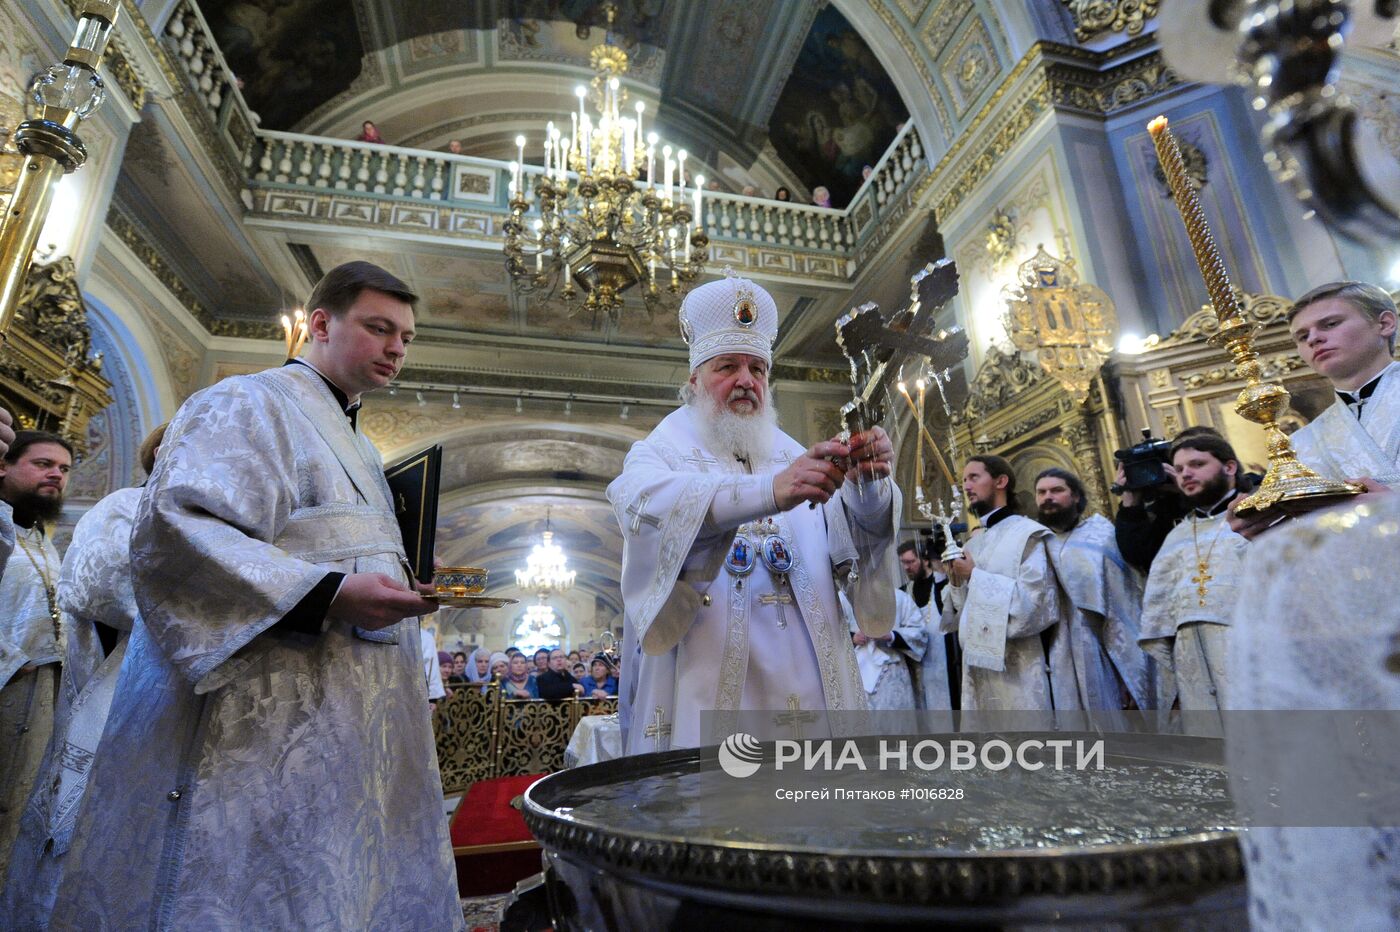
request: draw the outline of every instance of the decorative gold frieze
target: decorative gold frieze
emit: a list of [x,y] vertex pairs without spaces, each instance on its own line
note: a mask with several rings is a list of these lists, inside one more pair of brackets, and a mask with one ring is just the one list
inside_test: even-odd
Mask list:
[[1105,32],[1124,32],[1130,36],[1137,36],[1142,32],[1149,20],[1156,16],[1158,8],[1158,0],[1062,0],[1073,16],[1076,25],[1075,36],[1081,42],[1088,41]]
[[1019,288],[1009,294],[1007,300],[1006,330],[1016,347],[1024,352],[1035,354],[1043,369],[1058,382],[1081,404],[1087,400],[1100,370],[1112,349],[1116,326],[1116,311],[1109,296],[1095,285],[1080,282],[1072,263],[1053,257],[1039,245],[1036,254],[1018,268]]
[[[1254,295],[1235,289],[1234,294],[1240,304],[1242,316],[1259,328],[1277,322],[1286,320],[1288,310],[1292,303],[1290,299],[1275,295]],[[1173,331],[1159,343],[1160,347],[1202,343],[1219,331],[1219,323],[1212,305],[1207,302],[1177,329]]]

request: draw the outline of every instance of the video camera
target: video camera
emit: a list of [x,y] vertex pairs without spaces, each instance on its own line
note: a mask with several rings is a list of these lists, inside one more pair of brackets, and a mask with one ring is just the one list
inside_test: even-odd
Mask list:
[[1125,480],[1121,485],[1116,483],[1109,490],[1116,495],[1127,491],[1137,491],[1168,483],[1172,481],[1165,468],[1170,460],[1171,442],[1164,439],[1151,437],[1150,428],[1142,428],[1143,441],[1129,448],[1115,450],[1113,456],[1123,467]]

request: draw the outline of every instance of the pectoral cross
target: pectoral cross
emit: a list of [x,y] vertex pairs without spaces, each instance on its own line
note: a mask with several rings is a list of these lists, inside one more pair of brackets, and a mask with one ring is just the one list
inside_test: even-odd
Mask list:
[[629,531],[634,535],[640,532],[642,522],[659,529],[661,522],[659,518],[646,514],[645,509],[650,497],[649,493],[642,493],[637,501],[627,507],[626,513],[632,516],[629,526]]
[[1191,577],[1191,581],[1197,585],[1198,599],[1198,603],[1200,607],[1206,607],[1207,583],[1214,578],[1208,571],[1209,563],[1205,560],[1198,560],[1198,572],[1196,576]]
[[793,604],[793,599],[785,592],[778,591],[776,587],[783,584],[781,580],[775,583],[775,590],[769,593],[765,593],[759,596],[759,603],[766,605],[777,605],[779,619],[778,624],[779,629],[785,629],[787,625],[783,606]]
[[795,694],[791,694],[787,700],[788,712],[775,715],[773,720],[776,725],[788,727],[794,740],[799,740],[803,738],[802,729],[802,724],[816,721],[819,716],[814,712],[801,710],[799,697]]
[[654,740],[656,744],[656,750],[661,750],[661,740],[666,739],[669,748],[669,738],[672,732],[672,726],[664,721],[664,709],[659,706],[655,708],[653,722],[647,725],[644,730],[644,737]]
[[718,466],[718,460],[711,458],[697,447],[693,448],[692,455],[684,459],[685,462],[696,467],[702,472],[708,472],[708,466],[713,465]]

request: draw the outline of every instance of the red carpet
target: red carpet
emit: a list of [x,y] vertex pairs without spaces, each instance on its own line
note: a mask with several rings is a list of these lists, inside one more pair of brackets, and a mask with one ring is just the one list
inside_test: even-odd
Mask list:
[[475,783],[468,789],[453,816],[450,832],[456,864],[460,896],[471,897],[508,892],[521,880],[541,870],[540,848],[533,840],[520,811],[510,803],[545,774],[495,778]]

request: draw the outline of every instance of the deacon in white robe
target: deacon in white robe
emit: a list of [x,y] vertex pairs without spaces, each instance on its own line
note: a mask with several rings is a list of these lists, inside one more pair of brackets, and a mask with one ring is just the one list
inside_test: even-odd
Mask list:
[[1058,581],[1068,595],[1073,609],[1067,626],[1061,626],[1060,637],[1067,637],[1082,707],[1093,714],[1096,726],[1120,730],[1127,727],[1127,718],[1120,714],[1128,697],[1141,710],[1154,709],[1156,697],[1147,656],[1139,644],[1140,622],[1144,581],[1142,575],[1124,560],[1117,545],[1114,524],[1098,514],[1085,516],[1087,497],[1080,479],[1066,470],[1051,468],[1038,474],[1035,487],[1039,520],[1055,533],[1048,550]]
[[861,632],[844,594],[838,596],[850,627],[857,662],[870,710],[879,712],[914,711],[920,708],[910,665],[922,663],[929,642],[923,614],[908,594],[901,590],[895,590],[896,617],[893,629],[882,637],[870,637]]
[[[58,601],[64,616],[67,640],[53,733],[21,821],[0,900],[0,914],[10,916],[16,929],[46,928],[92,763],[105,723],[137,609],[131,583],[130,542],[133,518],[142,494],[141,488],[126,488],[104,497],[78,521],[64,559],[58,586]],[[104,635],[113,646],[104,656]]]
[[[774,713],[760,722],[745,716],[744,729],[764,740],[855,727],[851,720],[818,719],[818,711],[865,711],[865,695],[836,593],[839,575],[864,633],[883,636],[895,621],[893,593],[899,581],[892,522],[899,494],[887,478],[892,449],[879,428],[845,443],[824,441],[807,450],[776,427],[766,381],[778,315],[771,296],[746,279],[726,279],[696,288],[682,304],[682,329],[690,345],[691,377],[684,405],[633,446],[608,494],[623,532],[624,658],[619,704],[627,754],[717,742],[736,729],[740,710]],[[859,484],[846,480],[846,459],[859,461],[866,477]],[[708,733],[701,733],[704,712],[718,712]]]
[[1228,629],[1240,594],[1241,569],[1248,542],[1230,528],[1227,509],[1239,494],[1234,481],[1240,467],[1232,448],[1219,435],[1197,435],[1178,441],[1172,452],[1176,481],[1194,511],[1168,534],[1152,565],[1145,589],[1140,634],[1142,646],[1156,663],[1159,721],[1163,720],[1177,699],[1187,733],[1219,734],[1219,724],[1210,716],[1189,714],[1215,712],[1224,707],[1229,688]]
[[945,589],[944,631],[957,631],[963,654],[961,705],[965,726],[1008,727],[1040,721],[1022,717],[1002,723],[986,718],[979,725],[965,714],[974,711],[1033,712],[1079,708],[1076,686],[1063,640],[1054,636],[1067,611],[1067,602],[1052,570],[1047,545],[1054,535],[1041,524],[1014,513],[1008,505],[1015,495],[1012,466],[999,456],[973,456],[964,468],[964,496],[984,526],[964,544],[964,558],[949,564],[950,585]]
[[40,431],[19,431],[0,468],[0,495],[13,509],[15,545],[0,580],[0,878],[4,877],[26,802],[30,796],[53,728],[65,634],[57,600],[57,583],[62,561],[46,532],[47,525],[59,516],[72,458],[71,446],[59,436]]
[[413,587],[380,456],[354,423],[360,395],[394,379],[413,333],[412,295],[401,281],[368,263],[353,262],[328,271],[308,300],[310,341],[304,362],[222,381],[192,396],[173,418],[135,520],[132,541],[133,584],[139,612],[89,783],[89,804],[81,808],[53,915],[55,929],[464,929],[430,723],[417,617],[434,609]]
[[[1371,735],[1388,746],[1381,752],[1393,760],[1394,730],[1383,724],[1400,710],[1400,676],[1385,665],[1388,644],[1392,650],[1400,633],[1400,604],[1389,595],[1388,582],[1400,577],[1400,544],[1394,531],[1400,520],[1400,495],[1283,525],[1251,547],[1243,572],[1258,583],[1239,604],[1229,631],[1230,709],[1242,711],[1226,716],[1226,749],[1233,794],[1251,812],[1267,811],[1297,820],[1297,825],[1255,825],[1239,835],[1248,877],[1249,925],[1254,932],[1337,929],[1390,932],[1400,926],[1400,893],[1395,865],[1400,864],[1400,831],[1394,824],[1393,772],[1377,773]],[[1302,814],[1362,789],[1377,808],[1350,826],[1311,827]],[[1387,710],[1368,717],[1328,716],[1316,710]],[[1297,771],[1315,760],[1324,769],[1312,781],[1296,779]],[[1327,774],[1334,773],[1352,786],[1338,786]],[[1295,775],[1280,787],[1275,774]]]
[[[1327,478],[1363,482],[1370,491],[1368,499],[1400,489],[1400,364],[1394,361],[1397,320],[1396,302],[1379,286],[1357,282],[1335,282],[1318,287],[1299,299],[1289,311],[1289,326],[1302,361],[1330,382],[1338,397],[1311,422],[1298,430],[1289,438],[1300,461]],[[1280,509],[1230,517],[1232,528],[1250,539],[1279,524],[1285,516]],[[1289,514],[1298,514],[1295,504]]]

